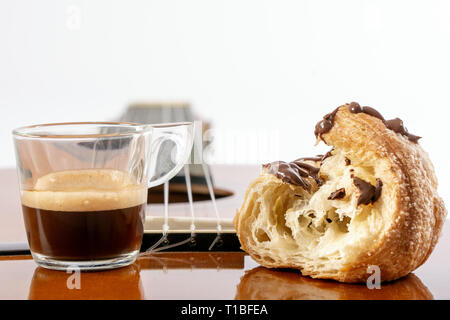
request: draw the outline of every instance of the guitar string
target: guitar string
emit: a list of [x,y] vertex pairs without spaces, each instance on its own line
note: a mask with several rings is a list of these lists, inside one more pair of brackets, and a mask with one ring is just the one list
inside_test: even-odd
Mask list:
[[[184,168],[185,168],[185,176],[187,188],[188,198],[190,206],[191,216],[191,236],[186,239],[173,244],[169,244],[158,248],[158,247],[163,241],[167,239],[167,234],[169,230],[168,221],[168,201],[169,195],[168,191],[169,189],[167,181],[164,185],[164,200],[165,220],[163,228],[163,237],[149,249],[145,252],[157,252],[161,251],[182,245],[194,241],[195,233],[195,217],[192,192],[190,176],[189,167],[188,169],[189,164],[186,164]],[[164,235],[164,230],[167,232]]]
[[164,220],[162,236],[159,240],[148,249],[147,248],[146,252],[153,252],[160,244],[166,240],[167,240],[167,234],[169,230],[168,221],[168,214],[169,188],[169,183],[168,181],[164,183]]
[[189,164],[186,164],[184,167],[185,176],[187,191],[188,198],[190,210],[191,218],[191,224],[190,228],[191,232],[191,237],[194,237],[195,233],[195,218],[193,202],[192,189],[191,183],[190,174]]
[[[195,234],[195,216],[193,202],[192,192],[189,168],[188,169],[189,164],[185,164],[184,170],[185,174],[186,184],[191,215],[191,235],[189,238],[177,243],[171,244],[158,248],[159,245],[165,240],[167,240],[167,234],[169,230],[168,219],[168,209],[169,187],[169,182],[164,183],[164,210],[165,218],[163,228],[163,235],[161,239],[150,248],[146,252],[153,252],[160,251],[178,246],[194,240]],[[216,216],[217,224],[217,234],[207,251],[211,251],[214,247],[221,239],[222,228],[219,211],[217,205],[210,172],[206,164],[203,160],[201,163],[212,205]],[[197,146],[197,152],[199,146],[194,143],[194,150]]]

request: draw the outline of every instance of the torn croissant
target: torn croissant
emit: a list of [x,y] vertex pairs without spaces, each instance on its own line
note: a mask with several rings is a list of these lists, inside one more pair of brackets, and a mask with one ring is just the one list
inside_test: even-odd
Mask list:
[[263,166],[263,173],[248,186],[243,205],[235,217],[235,226],[243,249],[262,265],[271,268],[295,268],[314,278],[331,279],[343,282],[365,282],[370,275],[367,271],[369,266],[380,267],[382,281],[389,281],[405,276],[425,262],[437,243],[447,213],[442,200],[437,193],[437,182],[432,164],[427,154],[418,143],[420,137],[410,134],[403,125],[400,119],[386,120],[373,108],[360,106],[356,103],[342,105],[316,125],[316,137],[334,148],[327,155],[310,158],[304,158],[288,163],[279,161]]

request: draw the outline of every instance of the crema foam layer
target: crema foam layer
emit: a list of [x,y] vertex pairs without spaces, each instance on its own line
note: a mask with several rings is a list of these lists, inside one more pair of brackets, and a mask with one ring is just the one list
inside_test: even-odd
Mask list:
[[33,190],[23,190],[21,196],[22,204],[28,207],[45,210],[73,212],[100,211],[112,210],[132,207],[146,203],[147,197],[147,187],[136,184],[131,176],[126,172],[109,169],[87,169],[85,170],[61,171],[48,174],[38,179],[35,184]]

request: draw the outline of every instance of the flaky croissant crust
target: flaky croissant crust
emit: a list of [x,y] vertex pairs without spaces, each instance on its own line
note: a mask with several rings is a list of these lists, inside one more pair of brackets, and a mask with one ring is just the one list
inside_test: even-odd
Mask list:
[[[406,137],[391,130],[379,119],[364,113],[351,113],[347,105],[343,105],[336,111],[332,128],[320,136],[323,141],[334,148],[333,156],[325,160],[320,171],[326,182],[328,176],[343,174],[345,168],[340,168],[332,158],[347,158],[351,161],[357,176],[359,171],[368,179],[380,178],[384,184],[380,199],[362,209],[355,203],[359,191],[347,183],[348,197],[348,205],[354,207],[347,232],[345,246],[329,260],[326,256],[321,256],[316,246],[302,248],[302,241],[294,236],[292,242],[288,233],[293,230],[282,229],[283,217],[275,216],[275,211],[284,212],[286,220],[290,209],[295,203],[297,196],[308,200],[323,188],[318,186],[310,179],[311,184],[315,186],[309,193],[300,187],[289,184],[271,174],[263,173],[248,187],[242,207],[236,214],[235,225],[243,250],[249,253],[256,261],[269,268],[295,268],[314,278],[332,279],[343,282],[365,282],[370,275],[367,270],[368,266],[379,266],[382,281],[389,281],[405,276],[423,264],[432,252],[439,238],[447,212],[443,202],[437,193],[437,181],[432,164],[427,154],[418,143],[411,142]],[[321,251],[332,245],[334,240],[321,240]],[[256,233],[255,228],[266,230],[261,238]],[[367,217],[365,222],[362,211]],[[313,165],[320,166],[316,161]],[[265,217],[263,222],[260,215]],[[315,239],[312,243],[318,243]]]

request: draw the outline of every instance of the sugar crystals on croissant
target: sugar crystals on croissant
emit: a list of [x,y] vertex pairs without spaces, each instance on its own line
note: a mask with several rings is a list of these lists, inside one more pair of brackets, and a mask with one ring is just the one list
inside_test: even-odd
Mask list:
[[419,143],[419,137],[408,132],[400,119],[387,120],[376,110],[353,102],[339,107],[325,117],[315,127],[315,136],[333,148],[324,156],[299,159],[289,163],[280,161],[264,165],[262,174],[249,185],[241,208],[235,218],[235,226],[243,249],[264,266],[271,268],[295,268],[314,278],[331,279],[343,282],[365,282],[369,275],[367,271],[368,266],[380,267],[382,281],[394,280],[410,273],[425,262],[437,243],[447,213],[442,200],[437,193],[437,181],[431,161]]

